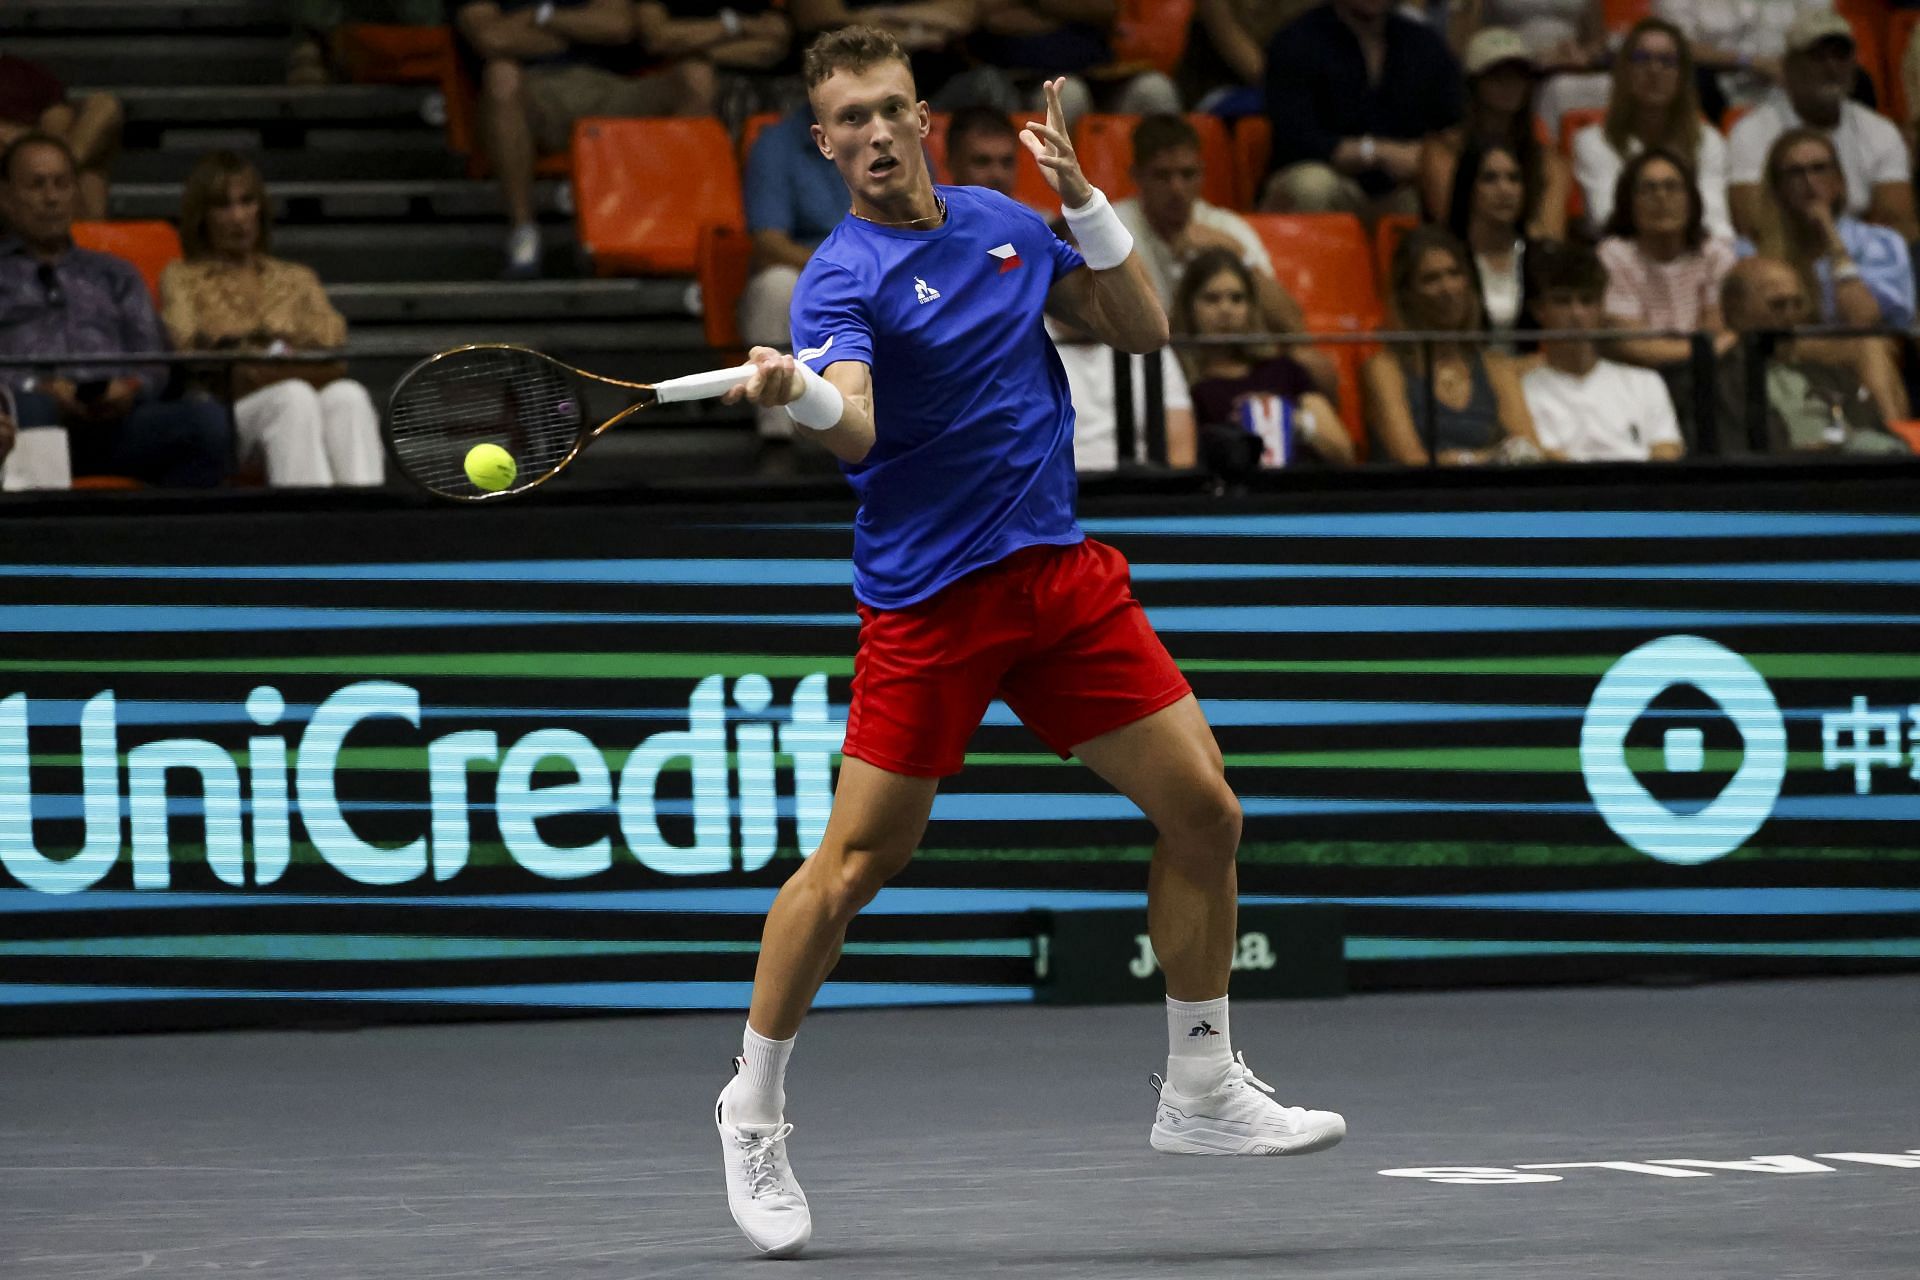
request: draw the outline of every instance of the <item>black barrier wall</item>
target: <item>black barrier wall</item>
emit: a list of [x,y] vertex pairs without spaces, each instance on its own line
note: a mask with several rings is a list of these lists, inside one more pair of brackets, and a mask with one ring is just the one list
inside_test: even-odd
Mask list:
[[[744,1005],[761,911],[826,822],[855,646],[845,505],[766,502],[662,506],[580,497],[477,511],[401,504],[205,512],[128,502],[47,519],[0,514],[0,1029]],[[1088,499],[1084,524],[1134,561],[1136,590],[1208,710],[1247,813],[1241,884],[1250,902],[1343,902],[1351,985],[1901,965],[1920,960],[1920,642],[1920,483],[1865,473],[1761,472],[1737,482],[1598,472],[1379,493],[1277,494],[1223,502]],[[967,772],[943,787],[923,854],[857,929],[826,1004],[1031,999],[1033,913],[1138,906],[1151,837],[1139,815],[1082,767],[1055,759],[997,703],[973,743]]]

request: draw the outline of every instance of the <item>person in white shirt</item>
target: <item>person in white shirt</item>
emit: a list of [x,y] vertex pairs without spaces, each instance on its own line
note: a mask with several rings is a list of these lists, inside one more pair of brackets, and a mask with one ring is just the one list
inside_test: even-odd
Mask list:
[[1649,148],[1664,149],[1683,159],[1700,194],[1706,228],[1712,235],[1731,240],[1734,234],[1727,202],[1727,154],[1725,140],[1702,116],[1696,89],[1693,55],[1680,29],[1660,18],[1646,18],[1635,25],[1626,36],[1614,64],[1611,94],[1605,120],[1577,131],[1572,141],[1574,174],[1584,193],[1588,223],[1595,228],[1605,227],[1612,215],[1616,186],[1626,161]]
[[1735,228],[1750,239],[1759,227],[1767,155],[1776,140],[1791,128],[1812,127],[1832,137],[1846,180],[1846,213],[1894,229],[1905,242],[1920,239],[1920,219],[1916,219],[1910,160],[1900,131],[1891,121],[1847,97],[1857,72],[1854,37],[1846,20],[1830,10],[1801,15],[1788,30],[1783,86],[1737,123],[1729,138],[1729,204]]
[[[1602,359],[1593,340],[1585,338],[1550,338],[1540,341],[1544,362],[1522,378],[1522,390],[1540,443],[1550,456],[1571,461],[1660,461],[1680,458],[1686,452],[1666,384],[1653,372]],[[1536,313],[1543,330],[1594,330],[1601,324],[1601,302],[1607,274],[1592,250],[1578,243],[1543,245],[1528,259]]]
[[[1204,251],[1217,248],[1233,250],[1254,274],[1261,318],[1269,332],[1292,333],[1305,330],[1305,317],[1297,301],[1278,283],[1271,257],[1252,226],[1242,216],[1200,198],[1204,170],[1198,133],[1188,121],[1174,114],[1144,117],[1134,130],[1132,175],[1140,194],[1114,203],[1114,210],[1131,235],[1163,306],[1169,307],[1188,263]],[[1330,395],[1337,390],[1338,375],[1329,356],[1310,347],[1297,347],[1291,352]]]

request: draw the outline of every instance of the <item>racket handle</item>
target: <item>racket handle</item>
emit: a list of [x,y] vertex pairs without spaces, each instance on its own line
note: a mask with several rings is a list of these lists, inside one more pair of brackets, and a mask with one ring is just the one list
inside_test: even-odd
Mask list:
[[658,402],[667,403],[715,398],[745,383],[754,373],[754,365],[749,363],[727,369],[705,372],[667,380],[653,385]]

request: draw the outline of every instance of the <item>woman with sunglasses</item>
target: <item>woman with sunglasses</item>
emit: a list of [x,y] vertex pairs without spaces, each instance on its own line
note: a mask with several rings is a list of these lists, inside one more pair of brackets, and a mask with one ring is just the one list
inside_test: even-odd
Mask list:
[[1659,18],[1646,18],[1631,28],[1614,63],[1612,89],[1605,120],[1576,132],[1572,143],[1573,171],[1584,195],[1590,224],[1604,228],[1613,214],[1617,184],[1627,160],[1647,149],[1661,149],[1678,157],[1692,174],[1699,193],[1705,227],[1711,235],[1729,239],[1734,235],[1727,202],[1727,152],[1724,138],[1702,118],[1697,95],[1693,57],[1685,36],[1675,25]]

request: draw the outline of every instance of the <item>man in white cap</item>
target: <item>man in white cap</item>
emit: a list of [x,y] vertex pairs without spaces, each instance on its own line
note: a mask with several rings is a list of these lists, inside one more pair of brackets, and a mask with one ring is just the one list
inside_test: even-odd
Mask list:
[[1855,38],[1846,19],[1829,9],[1800,14],[1787,31],[1782,86],[1736,124],[1729,138],[1729,204],[1736,229],[1751,239],[1756,233],[1767,153],[1775,140],[1789,128],[1812,127],[1830,134],[1847,181],[1847,213],[1894,229],[1908,242],[1920,237],[1920,220],[1916,219],[1909,158],[1903,138],[1893,122],[1848,97],[1857,75]]

